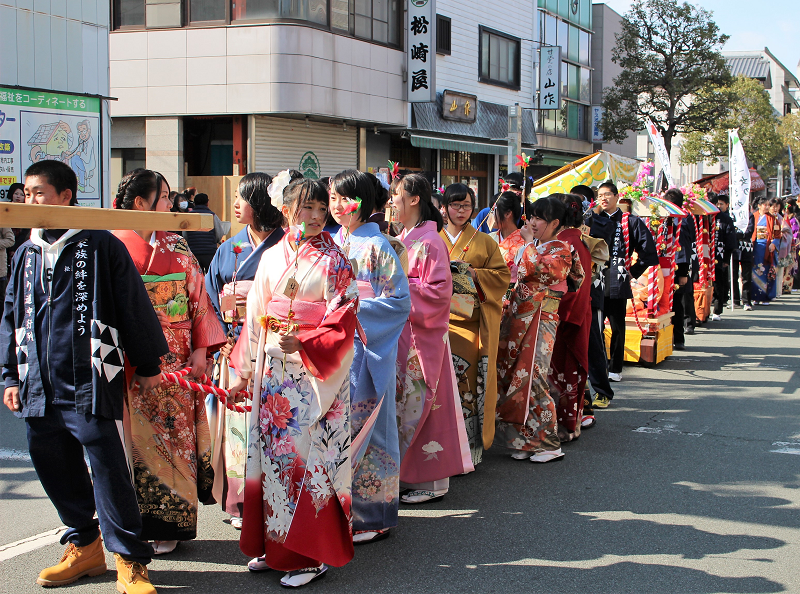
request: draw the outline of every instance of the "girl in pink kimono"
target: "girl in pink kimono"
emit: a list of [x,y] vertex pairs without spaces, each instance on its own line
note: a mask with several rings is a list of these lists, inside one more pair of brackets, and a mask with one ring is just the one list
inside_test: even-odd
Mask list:
[[396,400],[401,460],[400,474],[401,488],[410,490],[401,497],[403,503],[419,504],[443,497],[449,489],[449,477],[474,470],[468,444],[449,343],[449,325],[450,303],[453,291],[448,250],[438,233],[443,225],[441,215],[431,203],[431,184],[419,173],[395,178],[392,184],[392,203],[405,230],[398,236],[407,248],[409,265],[408,276],[411,298],[411,313],[399,339]]

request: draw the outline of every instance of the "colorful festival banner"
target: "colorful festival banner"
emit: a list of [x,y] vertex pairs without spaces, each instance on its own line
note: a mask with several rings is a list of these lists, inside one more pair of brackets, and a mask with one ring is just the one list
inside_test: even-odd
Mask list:
[[620,156],[604,151],[600,151],[591,155],[581,158],[534,182],[528,197],[532,200],[554,193],[568,193],[575,185],[597,186],[601,183],[611,180],[616,183],[625,182],[630,185],[636,180],[639,164],[638,160]]

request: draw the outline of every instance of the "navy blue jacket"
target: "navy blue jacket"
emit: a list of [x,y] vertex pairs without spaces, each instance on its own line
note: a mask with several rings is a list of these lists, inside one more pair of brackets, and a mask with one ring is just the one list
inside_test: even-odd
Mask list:
[[[587,222],[592,237],[604,239],[608,245],[610,258],[606,265],[604,287],[593,287],[593,293],[603,289],[605,296],[614,299],[629,299],[633,297],[630,285],[632,278],[638,278],[648,267],[659,265],[655,242],[645,222],[633,214],[628,216],[629,239],[629,253],[625,254],[624,242],[621,237],[617,238],[617,231],[622,219],[622,212],[618,210],[610,216],[604,212],[598,214],[593,212]],[[631,267],[630,271],[625,269],[626,256],[636,252],[639,259]],[[593,306],[596,301],[593,296]]]
[[[65,240],[65,245],[52,270],[43,270],[42,248],[29,240],[15,252],[0,325],[0,364],[6,387],[19,386],[22,410],[18,417],[44,417],[47,402],[74,405],[77,412],[118,420],[122,419],[125,383],[124,361],[126,357],[143,377],[159,374],[160,357],[170,352],[162,330],[144,286],[124,244],[108,232],[83,230]],[[51,286],[47,281],[48,274],[52,275]]]
[[680,249],[676,252],[676,278],[688,277],[693,282],[698,280],[699,272],[699,264],[697,255],[696,234],[694,215],[690,214],[681,220],[678,241]]

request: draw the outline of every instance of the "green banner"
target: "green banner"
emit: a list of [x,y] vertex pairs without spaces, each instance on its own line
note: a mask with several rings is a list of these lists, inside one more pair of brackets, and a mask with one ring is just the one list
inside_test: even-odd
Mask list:
[[4,88],[0,87],[0,104],[12,105],[22,107],[37,107],[82,112],[98,113],[100,109],[100,99],[96,97],[89,97],[45,92],[40,91]]

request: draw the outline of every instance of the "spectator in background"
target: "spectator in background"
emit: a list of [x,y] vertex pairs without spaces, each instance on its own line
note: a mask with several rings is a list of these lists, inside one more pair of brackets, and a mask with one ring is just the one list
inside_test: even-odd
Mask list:
[[[489,212],[502,192],[498,192],[491,198],[489,206],[479,211],[472,221],[473,227],[486,234],[497,231],[495,216],[487,217]],[[521,196],[523,191],[522,186],[524,177],[518,172],[511,172],[504,177],[502,181],[510,186],[509,190]]]
[[208,196],[204,193],[197,193],[194,198],[194,208],[191,212],[195,214],[209,214],[213,215],[214,221],[214,229],[207,231],[191,231],[183,232],[183,235],[189,245],[190,249],[197,259],[205,275],[215,254],[218,246],[225,236],[221,221],[218,217],[208,206]]
[[187,197],[184,193],[175,193],[175,195],[171,197],[172,205],[171,212],[176,212],[185,213],[189,212],[189,201]]
[[738,241],[736,237],[736,229],[728,211],[730,198],[726,195],[715,196],[715,203],[720,211],[715,220],[716,227],[715,272],[713,306],[713,312],[710,317],[710,321],[719,321],[724,307],[728,300],[730,289],[730,262],[732,253],[738,246]]
[[[13,228],[12,231],[15,237],[15,241],[12,247],[7,248],[7,268],[0,268],[0,275],[5,274],[10,274],[10,268],[13,255],[18,247],[25,243],[30,238],[30,229],[22,228]],[[20,183],[15,183],[10,185],[7,195],[8,200],[14,203],[25,203],[24,184]]]
[[0,296],[4,296],[9,273],[8,264],[11,258],[7,258],[7,251],[9,252],[14,247],[15,241],[15,237],[11,228],[0,228]]

